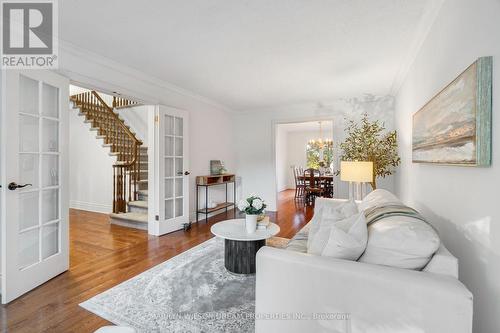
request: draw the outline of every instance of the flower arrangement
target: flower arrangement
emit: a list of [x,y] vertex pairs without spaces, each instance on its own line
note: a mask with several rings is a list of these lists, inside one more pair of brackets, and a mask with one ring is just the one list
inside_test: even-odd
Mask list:
[[251,195],[251,196],[245,199],[240,200],[238,204],[238,209],[243,212],[244,212],[249,215],[259,215],[263,213],[267,205],[266,204],[260,197],[253,195]]

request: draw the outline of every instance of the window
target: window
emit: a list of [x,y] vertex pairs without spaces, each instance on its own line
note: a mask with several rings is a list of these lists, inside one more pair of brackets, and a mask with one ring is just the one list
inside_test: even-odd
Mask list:
[[320,169],[320,167],[331,168],[333,160],[333,144],[330,140],[329,142],[324,142],[322,143],[318,142],[308,143],[306,147],[306,151],[307,167],[308,168]]

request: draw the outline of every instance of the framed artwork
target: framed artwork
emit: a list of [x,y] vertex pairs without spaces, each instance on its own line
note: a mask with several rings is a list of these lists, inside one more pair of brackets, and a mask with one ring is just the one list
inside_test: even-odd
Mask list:
[[219,160],[211,160],[210,163],[210,174],[213,175],[218,175],[222,174],[224,167],[223,163]]
[[472,166],[489,166],[491,162],[491,124],[492,102],[492,57],[482,57],[477,60],[418,111],[413,116],[412,151],[412,160],[416,163],[429,163]]

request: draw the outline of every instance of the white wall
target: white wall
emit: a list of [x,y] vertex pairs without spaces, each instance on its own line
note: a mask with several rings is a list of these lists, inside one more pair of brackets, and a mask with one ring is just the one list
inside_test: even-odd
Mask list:
[[70,203],[71,208],[108,213],[112,212],[113,189],[112,166],[115,160],[114,158],[108,155],[110,149],[102,147],[103,141],[96,139],[96,131],[90,131],[91,124],[84,123],[84,116],[78,116],[78,110],[70,108],[69,111],[69,131],[70,135],[69,146],[69,165],[70,183],[69,187]]
[[[148,104],[161,104],[185,110],[189,113],[190,128],[189,132],[190,160],[190,207],[191,215],[194,216],[195,176],[209,173],[209,159],[218,159],[223,160],[229,172],[234,172],[236,167],[233,138],[233,124],[230,110],[212,101],[126,66],[112,60],[76,47],[68,43],[60,43],[59,58],[59,72],[67,77],[75,84],[106,92],[116,91],[125,96],[131,96]],[[221,190],[214,190],[212,199],[220,201],[224,198]]]
[[498,207],[498,185],[500,181],[500,155],[497,149],[493,148],[492,166],[487,168],[411,164],[411,152],[412,114],[419,110],[424,104],[480,56],[493,56],[493,147],[498,146],[500,137],[500,92],[498,85],[500,78],[500,1],[494,0],[447,0],[443,5],[405,81],[396,98],[396,124],[400,134],[400,152],[402,156],[402,164],[396,178],[396,191],[402,199],[422,212],[437,228],[445,245],[459,258],[460,278],[474,295],[474,332],[498,332],[500,327],[500,227],[500,211]]
[[290,171],[288,161],[288,134],[286,130],[281,126],[276,127],[276,171],[277,191],[279,192],[285,190],[289,188],[288,183],[288,174]]
[[[209,110],[199,107],[189,109],[189,129],[190,169],[191,173],[190,180],[190,209],[192,216],[191,220],[194,220],[195,204],[195,177],[201,175],[206,175],[210,174],[210,160],[219,160],[223,161],[228,173],[235,173],[235,162],[233,140],[233,122],[229,114],[223,111]],[[217,187],[211,187],[209,191],[209,201],[221,202],[225,201],[225,187],[222,185]],[[229,201],[233,200],[233,191],[230,184],[228,188]],[[204,207],[205,203],[203,199],[204,195],[200,189],[200,207]],[[201,219],[205,215],[200,215]]]
[[130,126],[130,128],[135,134],[137,138],[143,142],[143,147],[148,147],[148,137],[147,106],[143,105],[138,106],[119,109],[118,112],[126,124]]
[[[361,97],[341,99],[323,103],[324,107],[318,109],[317,104],[300,104],[259,110],[235,115],[235,125],[234,138],[236,146],[237,172],[241,177],[242,181],[241,194],[246,195],[253,193],[261,195],[268,204],[268,210],[272,211],[276,210],[277,187],[276,177],[274,137],[276,124],[282,122],[299,122],[319,120],[333,120],[334,153],[338,156],[339,152],[338,145],[344,138],[345,118],[352,119],[359,119],[365,111],[371,119],[378,119],[385,123],[388,130],[393,130],[394,112],[393,98],[389,96],[379,97],[365,95]],[[336,180],[335,187],[340,198],[348,195],[347,185]],[[380,187],[393,190],[392,176],[378,182]]]

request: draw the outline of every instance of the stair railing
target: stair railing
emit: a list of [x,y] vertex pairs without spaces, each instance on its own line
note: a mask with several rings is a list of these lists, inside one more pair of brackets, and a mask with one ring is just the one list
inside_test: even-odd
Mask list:
[[116,109],[127,107],[131,107],[137,105],[138,105],[138,103],[125,98],[114,96],[113,97],[112,107]]
[[[74,95],[70,98],[92,124],[92,128],[97,128],[98,133],[111,148],[111,152],[115,153],[117,157],[117,161],[113,166],[113,213],[127,212],[127,201],[137,200],[138,194],[138,184],[140,181],[141,160],[140,155],[140,147],[142,143],[131,131],[114,111],[106,103],[98,93],[94,91],[90,91]],[[113,97],[113,108],[136,105],[138,103],[121,98],[116,99]]]

